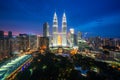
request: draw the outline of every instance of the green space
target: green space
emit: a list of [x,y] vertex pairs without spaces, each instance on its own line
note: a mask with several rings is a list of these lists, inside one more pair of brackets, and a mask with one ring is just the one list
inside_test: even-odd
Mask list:
[[[37,56],[33,57],[33,60],[28,68],[26,68],[19,72],[16,77],[15,80],[120,80],[120,71],[117,69],[120,67],[114,67],[114,68],[108,64],[104,62],[96,61],[95,60],[85,56],[79,55],[81,54],[76,54],[68,57],[64,57],[61,55],[57,55],[47,52],[49,53],[44,54],[36,53]],[[81,75],[83,74],[80,70],[76,70],[75,67],[81,67],[83,71],[84,70],[88,70],[86,74],[86,77],[85,75]]]

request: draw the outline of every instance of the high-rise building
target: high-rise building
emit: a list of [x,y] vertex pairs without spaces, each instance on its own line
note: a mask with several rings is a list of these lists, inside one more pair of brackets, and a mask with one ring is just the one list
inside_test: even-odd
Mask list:
[[78,32],[77,39],[77,43],[78,45],[81,40],[82,38],[82,34],[79,30]]
[[58,32],[58,21],[56,12],[54,13],[53,22],[53,39],[52,43],[53,41],[52,46],[67,46],[67,36],[66,38],[67,30],[67,22],[65,13],[63,13],[62,22],[62,32]]
[[10,31],[8,31],[8,37],[11,38],[12,38],[12,32]]
[[42,49],[48,50],[49,48],[49,38],[47,37],[39,37],[38,40],[38,47]]
[[77,36],[78,35],[74,34],[74,46],[77,46],[78,42],[77,44]]
[[74,29],[72,27],[70,30],[70,46],[73,47],[74,45]]
[[36,50],[37,48],[37,35],[29,35],[29,48],[32,50]]
[[25,34],[19,34],[18,39],[19,37],[19,50],[22,51],[26,51],[29,47],[29,35]]
[[0,38],[3,38],[4,36],[4,31],[0,31]]
[[4,51],[4,31],[0,31],[0,59],[4,58],[3,57]]
[[12,43],[13,42],[12,46],[13,45],[12,49],[13,47],[13,53],[19,52],[20,50],[19,51],[20,46],[19,48],[20,44],[20,41],[21,43],[20,38],[19,36],[14,36],[13,39]]
[[82,39],[82,34],[79,30],[78,35],[78,40]]
[[53,22],[53,46],[57,46],[58,40],[57,41],[58,37],[58,21],[56,12],[54,13]]
[[4,36],[4,31],[0,31],[0,57],[1,59],[7,57],[12,56],[12,38],[10,38],[6,36]]
[[62,22],[62,46],[66,46],[67,44],[67,36],[66,38],[67,30],[67,22],[65,13],[63,13]]
[[49,35],[49,25],[46,21],[43,25],[43,37],[48,37]]

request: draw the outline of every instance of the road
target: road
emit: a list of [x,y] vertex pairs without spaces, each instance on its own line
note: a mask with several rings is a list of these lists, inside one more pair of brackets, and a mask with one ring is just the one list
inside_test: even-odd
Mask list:
[[0,66],[0,80],[4,80],[12,73],[17,69],[20,67],[18,66],[20,66],[26,62],[26,61],[32,57],[31,55],[23,55],[18,57],[17,57],[10,60],[5,64],[4,64]]

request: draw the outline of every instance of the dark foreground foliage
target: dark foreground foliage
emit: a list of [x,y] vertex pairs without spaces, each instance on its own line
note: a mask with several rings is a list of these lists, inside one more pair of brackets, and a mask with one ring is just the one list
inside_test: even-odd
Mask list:
[[[119,75],[120,77],[120,71],[116,70],[118,69],[113,69],[112,67],[108,66],[108,64],[101,62],[96,61],[90,58],[81,56],[80,54],[77,54],[73,56],[68,57],[64,57],[60,55],[56,55],[51,53],[47,53],[43,55],[39,53],[38,52],[34,58],[33,56],[33,60],[30,65],[30,66],[19,72],[16,77],[15,80],[120,80]],[[75,66],[82,66],[83,69],[88,69],[87,76],[85,76],[81,75],[81,72],[74,69]],[[99,72],[98,73],[91,70],[91,66],[92,68],[93,66],[99,68]]]

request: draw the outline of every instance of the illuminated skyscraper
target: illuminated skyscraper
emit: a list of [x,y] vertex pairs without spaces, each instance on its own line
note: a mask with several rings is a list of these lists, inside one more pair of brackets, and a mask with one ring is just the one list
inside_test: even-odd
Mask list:
[[55,11],[53,19],[53,46],[57,46],[58,40],[57,41],[58,37],[58,21],[57,16]]
[[37,49],[37,35],[29,34],[29,47],[32,51],[33,50]]
[[66,17],[65,13],[63,13],[62,22],[62,46],[66,46],[67,44],[67,40],[66,36],[67,32],[67,24]]
[[79,31],[78,33],[77,40],[78,44],[81,40],[82,38],[82,33]]
[[78,35],[78,40],[82,39],[82,34],[79,30]]
[[73,47],[74,45],[74,29],[72,27],[70,30],[70,47]]
[[18,40],[19,38],[19,51],[26,51],[29,47],[29,35],[27,34],[19,34],[18,38],[19,36]]
[[67,40],[66,36],[67,32],[67,24],[66,17],[65,13],[63,13],[62,22],[62,31],[60,32],[58,32],[58,21],[57,16],[55,11],[53,19],[53,46],[67,46]]
[[49,35],[49,24],[47,22],[43,24],[43,37],[48,37]]

